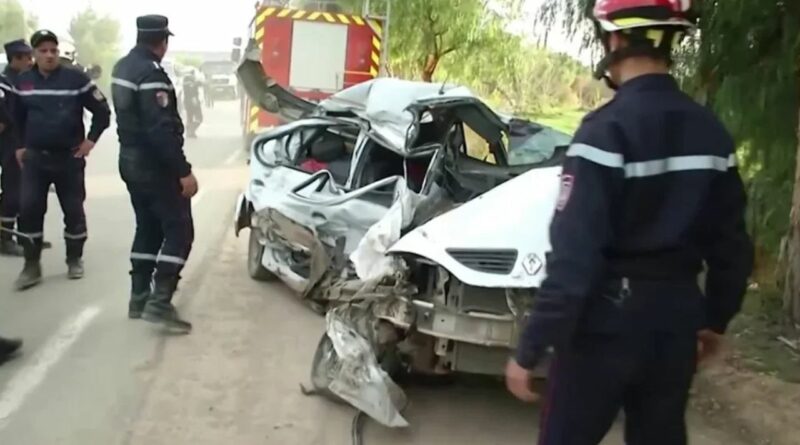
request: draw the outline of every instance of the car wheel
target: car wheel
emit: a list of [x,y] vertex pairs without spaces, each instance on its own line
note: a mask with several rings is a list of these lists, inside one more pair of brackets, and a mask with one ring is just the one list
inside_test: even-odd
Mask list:
[[248,256],[247,260],[248,272],[251,278],[257,281],[273,281],[278,277],[262,266],[261,261],[266,247],[259,243],[258,235],[255,229],[251,228],[250,231],[248,249]]

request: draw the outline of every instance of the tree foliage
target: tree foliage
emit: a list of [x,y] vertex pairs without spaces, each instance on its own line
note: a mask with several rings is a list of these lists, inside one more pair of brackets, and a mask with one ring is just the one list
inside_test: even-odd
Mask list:
[[[530,116],[565,108],[590,108],[607,94],[601,84],[592,80],[589,70],[568,57],[551,53],[508,31],[509,22],[521,15],[520,0],[393,0],[389,33],[389,71],[393,76],[435,82],[452,82],[466,85],[504,111]],[[387,0],[371,0],[370,5],[373,14],[386,15]],[[357,13],[362,10],[363,0],[352,0],[348,2],[340,2],[347,11]]]
[[0,0],[0,44],[17,39],[28,39],[30,35],[34,32],[38,22],[37,18],[31,14],[27,14],[18,0]]
[[120,55],[119,45],[121,40],[120,25],[118,21],[107,15],[99,16],[96,11],[90,7],[76,15],[70,22],[69,33],[76,47],[78,62],[85,66],[92,65],[98,65],[102,67],[103,73],[99,83],[104,90],[108,91],[110,79],[110,74],[114,64]]

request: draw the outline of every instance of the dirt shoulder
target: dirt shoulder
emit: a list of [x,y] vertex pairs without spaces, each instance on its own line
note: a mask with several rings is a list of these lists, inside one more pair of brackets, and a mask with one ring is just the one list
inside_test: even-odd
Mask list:
[[733,357],[702,371],[696,380],[693,406],[710,425],[739,435],[747,443],[754,445],[797,445],[800,441],[800,385],[787,382],[775,377],[746,369]]

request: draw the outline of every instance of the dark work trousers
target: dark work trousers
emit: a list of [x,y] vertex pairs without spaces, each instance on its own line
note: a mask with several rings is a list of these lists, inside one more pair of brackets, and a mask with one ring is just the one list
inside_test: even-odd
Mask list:
[[19,222],[20,232],[29,236],[24,242],[26,261],[38,261],[41,255],[44,219],[47,210],[48,192],[51,184],[55,186],[55,191],[64,215],[64,236],[66,244],[66,256],[68,260],[80,259],[83,255],[84,245],[88,237],[84,205],[86,195],[85,186],[85,159],[75,158],[71,152],[51,152],[28,149],[25,154],[21,178],[21,202]]
[[121,172],[129,192],[136,219],[136,229],[131,254],[132,274],[145,275],[155,274],[155,280],[178,280],[191,251],[194,235],[191,201],[181,195],[180,185],[178,179],[155,178],[151,177],[144,180],[136,175],[126,174],[126,169],[122,167]]
[[621,409],[625,414],[625,444],[630,445],[684,445],[688,442],[684,415],[689,392],[696,369],[697,347],[697,334],[702,318],[702,298],[695,283],[660,285],[652,282],[632,287],[634,292],[623,301],[610,292],[590,303],[580,329],[569,349],[556,353],[550,371],[546,399],[541,416],[540,445],[598,445],[610,429]]
[[[18,163],[16,159],[14,149],[9,147],[3,147],[0,160],[2,168],[0,175],[0,223],[4,229],[13,230],[16,224],[19,213],[20,201],[20,183],[21,171]],[[12,233],[5,231],[0,231],[0,240],[12,240]]]

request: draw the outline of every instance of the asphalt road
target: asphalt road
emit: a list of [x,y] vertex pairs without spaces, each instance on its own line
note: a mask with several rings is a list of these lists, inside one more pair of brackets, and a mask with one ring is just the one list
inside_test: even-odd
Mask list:
[[[250,280],[245,270],[246,236],[236,239],[231,231],[234,199],[247,180],[235,103],[228,102],[208,111],[198,139],[188,141],[187,152],[202,186],[193,203],[197,239],[178,294],[178,306],[196,328],[190,336],[168,337],[151,324],[126,319],[128,288],[128,253],[134,227],[132,210],[116,168],[117,143],[113,132],[106,133],[89,161],[87,207],[90,237],[86,248],[86,277],[80,281],[66,281],[60,209],[52,195],[45,236],[55,245],[44,254],[45,282],[39,287],[23,293],[12,292],[12,283],[21,267],[21,261],[0,257],[0,334],[24,337],[24,354],[0,367],[0,445],[151,445],[350,444],[351,408],[300,394],[299,383],[307,383],[311,358],[323,328],[323,319],[309,311],[280,283],[260,283]],[[410,405],[406,413],[412,427],[394,432],[369,421],[365,429],[365,444],[529,444],[535,442],[538,407],[516,403],[497,382],[441,387],[413,387],[408,390]],[[737,441],[692,416],[693,445],[737,445]],[[623,443],[617,426],[606,444]]]
[[[62,214],[55,195],[51,193],[44,236],[55,245],[43,254],[44,283],[22,294],[13,290],[13,281],[23,266],[21,260],[0,257],[0,335],[21,337],[25,341],[23,355],[0,367],[0,443],[9,445],[70,444],[116,444],[129,421],[137,415],[148,373],[158,362],[160,349],[166,339],[148,323],[128,321],[126,304],[129,287],[129,252],[134,226],[133,212],[124,185],[117,172],[118,145],[114,126],[104,134],[88,161],[86,210],[88,218],[89,236],[85,253],[86,277],[79,281],[67,281],[65,274]],[[196,235],[194,247],[181,288],[189,286],[210,246],[218,245],[223,230],[228,230],[236,196],[247,177],[238,121],[239,114],[236,102],[219,102],[214,110],[205,110],[206,123],[199,129],[199,139],[188,140],[185,150],[200,183],[200,191],[193,201]],[[178,296],[179,305],[188,297]]]

